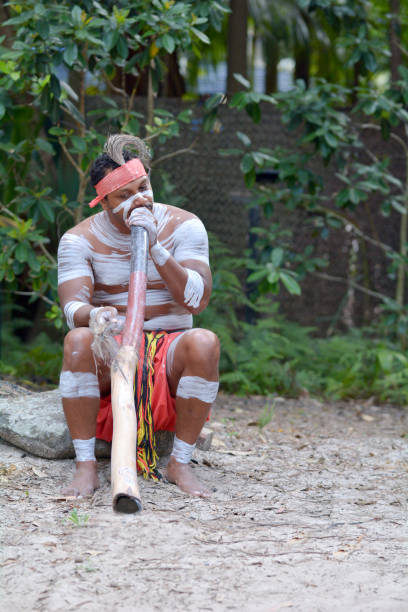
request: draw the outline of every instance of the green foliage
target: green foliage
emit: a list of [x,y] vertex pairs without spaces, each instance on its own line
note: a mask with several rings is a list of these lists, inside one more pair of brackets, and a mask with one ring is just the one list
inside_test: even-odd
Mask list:
[[89,515],[87,514],[79,514],[77,508],[74,508],[71,512],[67,519],[69,521],[76,527],[85,527],[88,525]]
[[34,340],[28,343],[20,339],[16,332],[20,328],[30,327],[31,322],[24,319],[20,320],[16,319],[11,330],[9,326],[3,325],[1,331],[0,375],[9,376],[26,385],[42,386],[57,385],[62,363],[62,341],[51,341],[47,334],[43,332],[37,335]]
[[[92,162],[99,153],[108,132],[123,131],[147,137],[150,145],[180,138],[180,125],[191,122],[192,112],[186,110],[175,115],[159,108],[147,108],[147,126],[143,115],[133,109],[136,88],[144,72],[150,71],[151,99],[164,75],[166,54],[187,49],[197,50],[209,42],[205,31],[225,14],[224,0],[188,0],[177,2],[170,0],[129,0],[98,2],[94,0],[21,2],[12,0],[6,4],[10,18],[3,23],[7,36],[0,36],[0,173],[0,281],[7,283],[7,293],[28,295],[31,301],[42,300],[51,307],[46,319],[61,328],[62,322],[56,299],[56,248],[62,233],[89,214],[85,203],[93,197],[89,184],[89,171]],[[180,204],[166,176],[154,173],[159,192],[169,197],[169,203]],[[134,89],[130,92],[120,85],[123,75],[134,80]],[[158,166],[161,160],[154,160],[153,165]]]
[[[211,259],[214,271],[214,295],[207,309],[195,318],[195,324],[211,329],[220,337],[222,350],[220,368],[222,390],[242,395],[256,394],[296,396],[305,391],[322,398],[335,399],[365,398],[373,396],[379,400],[403,404],[408,400],[408,359],[395,342],[387,338],[388,329],[376,328],[357,330],[344,335],[327,338],[315,338],[313,329],[286,320],[279,312],[279,304],[268,297],[257,295],[251,300],[244,294],[243,281],[248,264],[246,258],[232,258],[228,249],[218,241],[211,239]],[[251,307],[259,316],[253,325],[243,321],[244,307]],[[273,408],[267,404],[265,411],[265,419],[272,414]]]

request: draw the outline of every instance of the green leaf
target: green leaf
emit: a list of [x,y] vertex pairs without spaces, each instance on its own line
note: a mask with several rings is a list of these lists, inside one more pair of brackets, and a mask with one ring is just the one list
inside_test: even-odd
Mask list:
[[235,79],[247,89],[250,89],[251,85],[250,83],[245,77],[238,73],[234,73],[233,76]]
[[175,41],[173,37],[168,34],[164,34],[164,35],[159,38],[158,38],[156,42],[157,46],[162,46],[169,54],[173,53],[173,52],[175,48]]
[[51,223],[55,222],[54,221],[54,212],[50,204],[40,199],[38,201],[38,208],[40,212],[40,213],[45,219]]
[[219,155],[224,156],[233,156],[242,155],[243,151],[240,149],[232,148],[230,149],[219,149],[218,151]]
[[271,257],[272,264],[277,268],[279,268],[282,262],[284,253],[283,249],[281,247],[277,247],[273,249]]
[[210,38],[209,40],[208,36],[198,29],[194,27],[191,27],[191,30],[195,35],[200,40],[206,44],[209,44],[210,42]]
[[120,36],[118,39],[116,46],[117,51],[119,55],[122,59],[126,59],[129,53],[128,45],[126,40],[124,36]]
[[41,138],[36,138],[35,143],[37,147],[38,148],[42,150],[51,155],[54,155],[54,150],[51,144],[47,141]]
[[208,112],[213,110],[217,108],[222,102],[226,96],[222,93],[217,93],[212,95],[209,99],[207,99],[204,105],[204,109]]
[[15,258],[16,258],[18,262],[23,263],[27,261],[28,256],[30,248],[25,242],[20,242],[16,247],[15,252],[14,250]]
[[72,66],[78,56],[78,48],[76,44],[72,41],[69,41],[66,46],[63,55],[64,60],[67,64],[68,66]]
[[248,104],[247,103],[246,107],[246,111],[255,123],[259,123],[259,122],[261,118],[261,111],[260,106],[258,103],[252,102]]
[[60,127],[55,126],[53,127],[52,127],[48,130],[49,134],[57,136],[61,136],[66,134],[66,130],[65,129]]
[[80,7],[78,6],[74,6],[71,11],[71,15],[72,19],[74,25],[79,26],[82,24],[82,18],[81,20],[82,15],[82,11]]
[[239,131],[237,131],[236,134],[238,138],[244,145],[244,146],[249,147],[251,144],[251,139],[245,134]]
[[254,168],[254,162],[251,154],[250,153],[246,153],[242,159],[240,164],[240,168],[243,173],[246,174]]
[[62,105],[66,108],[70,115],[80,123],[85,126],[85,122],[84,119],[82,115],[78,110],[72,103],[72,102],[66,99],[67,100],[63,100]]
[[115,46],[117,43],[119,39],[119,34],[117,30],[110,30],[105,34],[104,41],[105,46],[107,50],[107,51],[111,51]]
[[182,111],[177,115],[177,119],[182,122],[187,124],[191,122],[193,113],[191,109],[187,109],[183,111]]
[[295,295],[300,295],[301,293],[301,288],[297,281],[290,275],[283,271],[281,271],[279,277],[280,275],[280,279],[290,294]]
[[86,143],[83,138],[77,135],[73,135],[71,138],[73,145],[78,152],[85,153],[86,151]]

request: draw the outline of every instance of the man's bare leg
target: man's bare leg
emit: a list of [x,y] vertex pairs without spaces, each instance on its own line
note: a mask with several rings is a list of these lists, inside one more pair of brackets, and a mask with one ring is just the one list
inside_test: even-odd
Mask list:
[[[106,368],[99,371],[99,380],[92,386],[92,379],[95,380],[96,372],[95,362],[91,347],[93,337],[88,328],[77,328],[70,331],[65,338],[62,373],[72,372],[73,390],[69,388],[70,378],[65,386],[65,391],[61,391],[63,397],[62,401],[66,419],[71,436],[73,440],[88,441],[95,437],[96,429],[96,421],[100,403],[99,390],[105,393],[109,391],[109,376]],[[99,487],[96,459],[77,461],[74,479],[62,490],[62,494],[68,496],[89,496]],[[84,383],[84,395],[80,395],[81,391],[80,386]],[[85,385],[90,379],[91,385]],[[75,397],[68,397],[71,393]],[[99,389],[96,388],[99,381]]]
[[[219,342],[217,337],[209,330],[197,329],[185,333],[180,339],[174,351],[173,360],[168,377],[171,393],[176,395],[176,438],[191,445],[195,444],[209,413],[213,401],[207,402],[194,396],[194,392],[188,393],[177,392],[180,380],[185,377],[194,377],[213,384],[218,382]],[[166,469],[166,476],[168,480],[190,495],[201,497],[210,497],[210,491],[198,480],[189,464],[178,461],[175,457],[171,456]],[[183,397],[179,395],[192,395],[189,397]]]

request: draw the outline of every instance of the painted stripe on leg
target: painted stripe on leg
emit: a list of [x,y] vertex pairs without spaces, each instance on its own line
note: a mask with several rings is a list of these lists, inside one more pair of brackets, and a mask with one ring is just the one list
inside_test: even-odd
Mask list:
[[195,398],[207,403],[213,403],[217,395],[219,385],[219,381],[209,381],[203,378],[195,376],[185,376],[181,377],[177,388],[176,396],[185,399]]

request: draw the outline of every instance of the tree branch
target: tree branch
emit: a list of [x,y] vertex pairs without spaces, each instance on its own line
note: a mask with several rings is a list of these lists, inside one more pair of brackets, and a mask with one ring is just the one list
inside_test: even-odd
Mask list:
[[338,282],[345,284],[366,294],[384,301],[387,299],[387,296],[372,290],[368,289],[363,286],[348,279],[327,274],[319,272],[311,272],[312,275],[316,277],[331,281]]
[[190,145],[186,148],[177,150],[177,151],[163,155],[152,163],[152,168],[156,165],[167,159],[174,157],[181,154],[188,153],[192,153],[193,146],[194,146],[198,139],[198,137],[196,137]]

